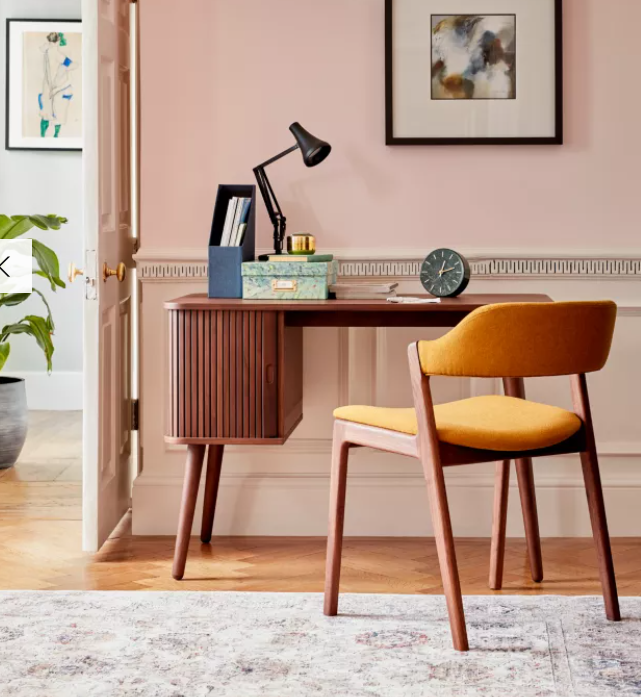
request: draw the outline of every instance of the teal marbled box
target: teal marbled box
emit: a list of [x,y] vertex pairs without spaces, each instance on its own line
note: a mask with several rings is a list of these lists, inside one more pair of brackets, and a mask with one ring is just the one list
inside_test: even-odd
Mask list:
[[242,264],[243,298],[248,299],[283,300],[322,300],[328,298],[330,284],[336,283],[338,264],[337,260],[330,262],[247,262]]

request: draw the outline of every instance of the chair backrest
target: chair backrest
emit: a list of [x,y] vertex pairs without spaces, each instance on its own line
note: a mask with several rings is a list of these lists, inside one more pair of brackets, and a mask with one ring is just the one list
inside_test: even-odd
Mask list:
[[610,351],[618,307],[611,301],[593,302],[521,303],[496,304],[477,309],[465,318],[459,325],[435,341],[419,341],[419,356],[422,370],[427,375],[442,375],[476,377],[534,377],[579,374],[598,371],[605,365]]

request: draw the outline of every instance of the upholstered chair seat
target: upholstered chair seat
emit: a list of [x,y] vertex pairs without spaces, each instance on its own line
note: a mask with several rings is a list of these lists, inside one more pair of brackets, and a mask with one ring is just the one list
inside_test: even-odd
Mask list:
[[[564,441],[580,430],[582,423],[577,415],[564,409],[511,397],[497,396],[481,396],[434,406],[438,437],[441,442],[471,448],[486,450],[519,452],[550,447]],[[387,408],[368,406],[346,406],[334,410],[334,417],[338,419],[413,435],[419,433],[415,408]]]

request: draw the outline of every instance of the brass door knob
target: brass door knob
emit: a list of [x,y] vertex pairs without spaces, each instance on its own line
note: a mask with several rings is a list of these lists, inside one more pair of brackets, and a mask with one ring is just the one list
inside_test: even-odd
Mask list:
[[116,269],[112,269],[108,267],[106,261],[103,265],[103,281],[106,282],[110,276],[116,276],[119,282],[123,282],[126,277],[126,268],[125,264],[121,262],[117,265]]
[[71,262],[68,266],[68,279],[70,283],[73,283],[76,277],[84,274],[83,270],[77,268],[74,262]]

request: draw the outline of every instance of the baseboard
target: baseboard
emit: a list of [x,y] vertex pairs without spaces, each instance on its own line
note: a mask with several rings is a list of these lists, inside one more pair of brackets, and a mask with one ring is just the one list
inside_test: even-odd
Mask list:
[[45,372],[35,371],[22,371],[7,374],[16,377],[25,378],[28,409],[33,410],[66,411],[83,410],[83,376],[82,371],[54,372],[50,375]]
[[[222,475],[214,533],[220,535],[326,536],[329,492],[329,479],[327,475],[300,474],[292,476],[262,476]],[[348,479],[345,534],[355,536],[431,536],[432,532],[424,482],[420,475],[355,475]],[[545,537],[590,537],[591,529],[583,483],[576,463],[576,475],[535,477],[541,533]],[[175,477],[140,476],[133,484],[133,535],[175,535],[183,483],[177,471]],[[493,494],[493,476],[489,473],[469,474],[448,472],[448,496],[455,535],[462,537],[489,537],[491,533]],[[611,536],[641,536],[641,518],[638,514],[638,503],[641,497],[641,474],[630,471],[609,478],[605,467],[604,492]],[[524,535],[517,487],[514,476],[510,494],[507,535],[520,538]],[[202,505],[202,485],[193,526],[193,535],[199,534]]]

